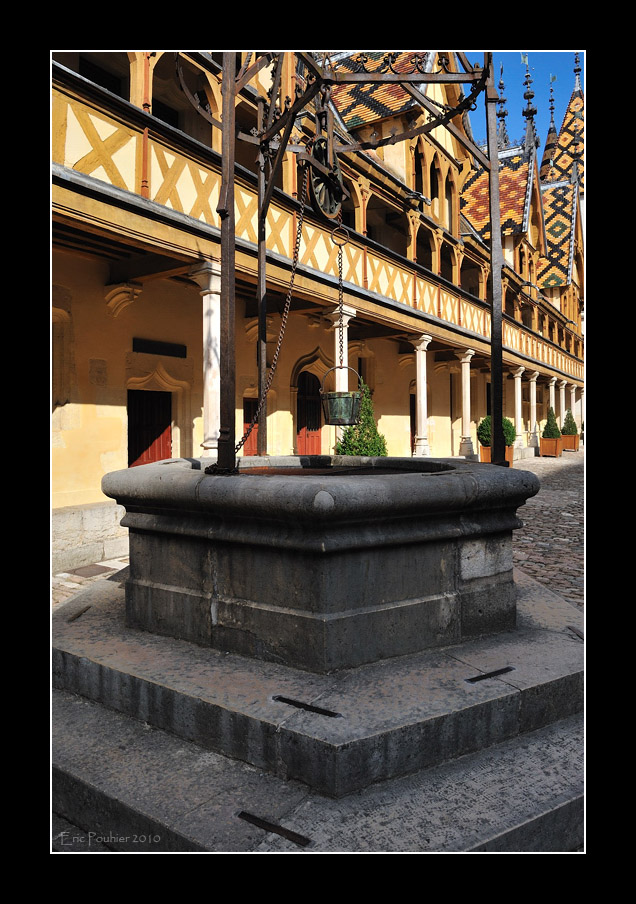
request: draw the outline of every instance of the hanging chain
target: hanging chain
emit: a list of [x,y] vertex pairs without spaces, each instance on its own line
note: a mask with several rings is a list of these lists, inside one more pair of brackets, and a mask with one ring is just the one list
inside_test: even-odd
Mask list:
[[234,449],[236,455],[248,439],[258,420],[266,398],[271,387],[276,369],[289,314],[296,271],[298,266],[301,240],[305,209],[305,203],[309,174],[308,167],[305,167],[305,172],[302,179],[299,202],[300,206],[300,212],[292,261],[290,281],[287,295],[282,316],[281,327],[275,352],[273,357],[268,376],[255,413],[245,433]]
[[344,339],[344,307],[343,300],[344,296],[343,281],[343,246],[348,242],[349,234],[347,229],[342,224],[342,209],[338,214],[338,226],[335,227],[331,235],[332,241],[338,246],[338,286],[339,300],[338,304],[339,314],[339,366],[343,369],[344,353],[343,343]]

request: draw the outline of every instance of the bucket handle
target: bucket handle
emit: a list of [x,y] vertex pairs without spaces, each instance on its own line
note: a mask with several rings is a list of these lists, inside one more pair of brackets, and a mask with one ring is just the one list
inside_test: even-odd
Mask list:
[[321,393],[325,392],[324,391],[324,383],[327,376],[331,371],[341,369],[345,369],[350,370],[354,372],[358,378],[358,387],[360,387],[362,380],[359,374],[354,368],[342,365],[338,365],[333,367],[326,371],[323,377],[321,387]]

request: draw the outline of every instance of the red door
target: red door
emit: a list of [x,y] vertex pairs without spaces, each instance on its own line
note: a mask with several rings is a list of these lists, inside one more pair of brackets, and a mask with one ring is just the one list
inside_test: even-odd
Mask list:
[[321,417],[320,384],[318,378],[309,372],[304,371],[299,376],[298,385],[297,408],[297,453],[307,455],[321,455]]
[[171,393],[159,391],[128,390],[128,463],[131,467],[171,458],[172,450],[171,421],[172,423]]
[[[256,412],[258,404],[258,400],[253,398],[243,398],[243,433],[247,432],[248,429]],[[253,428],[249,436],[243,446],[243,454],[249,456],[258,454],[258,423],[255,423]]]

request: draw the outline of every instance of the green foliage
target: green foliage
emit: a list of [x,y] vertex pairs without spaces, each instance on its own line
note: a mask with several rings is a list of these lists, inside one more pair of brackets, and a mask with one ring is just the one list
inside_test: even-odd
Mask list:
[[[477,428],[477,438],[482,446],[492,446],[492,433],[491,416],[487,415],[480,422]],[[510,419],[503,417],[502,424],[505,445],[508,446],[514,445],[516,438],[516,430],[513,423]]]
[[567,409],[566,414],[561,432],[564,435],[573,436],[578,434],[578,429],[576,423],[572,414],[571,409]]
[[551,406],[548,411],[547,421],[542,433],[543,438],[550,439],[555,439],[560,437],[561,433],[556,420],[554,409]]
[[502,423],[505,445],[508,446],[514,445],[516,438],[516,429],[512,421],[507,418],[503,418]]
[[361,386],[363,394],[361,399],[360,416],[358,424],[346,427],[341,440],[337,443],[335,451],[337,455],[384,457],[388,455],[385,437],[378,432],[374,416],[373,405],[369,388],[364,382]]

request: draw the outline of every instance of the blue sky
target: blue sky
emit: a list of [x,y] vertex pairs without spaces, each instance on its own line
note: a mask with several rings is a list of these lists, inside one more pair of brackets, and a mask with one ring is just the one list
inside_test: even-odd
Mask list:
[[[581,87],[585,90],[585,51],[567,50],[563,51],[555,50],[518,50],[514,51],[493,51],[495,82],[498,90],[501,66],[503,62],[504,95],[507,100],[506,108],[508,112],[506,124],[510,140],[524,137],[526,122],[521,112],[527,104],[524,99],[526,67],[522,60],[522,54],[527,55],[532,82],[531,88],[534,92],[533,104],[537,111],[535,123],[540,142],[539,153],[543,151],[550,120],[550,84],[554,89],[554,118],[557,132],[560,128],[574,87],[575,53],[579,53]],[[484,106],[480,99],[477,109],[470,114],[474,137],[478,143],[485,143],[486,133]],[[471,63],[483,62],[483,51],[465,51]],[[551,77],[557,76],[551,83]]]

